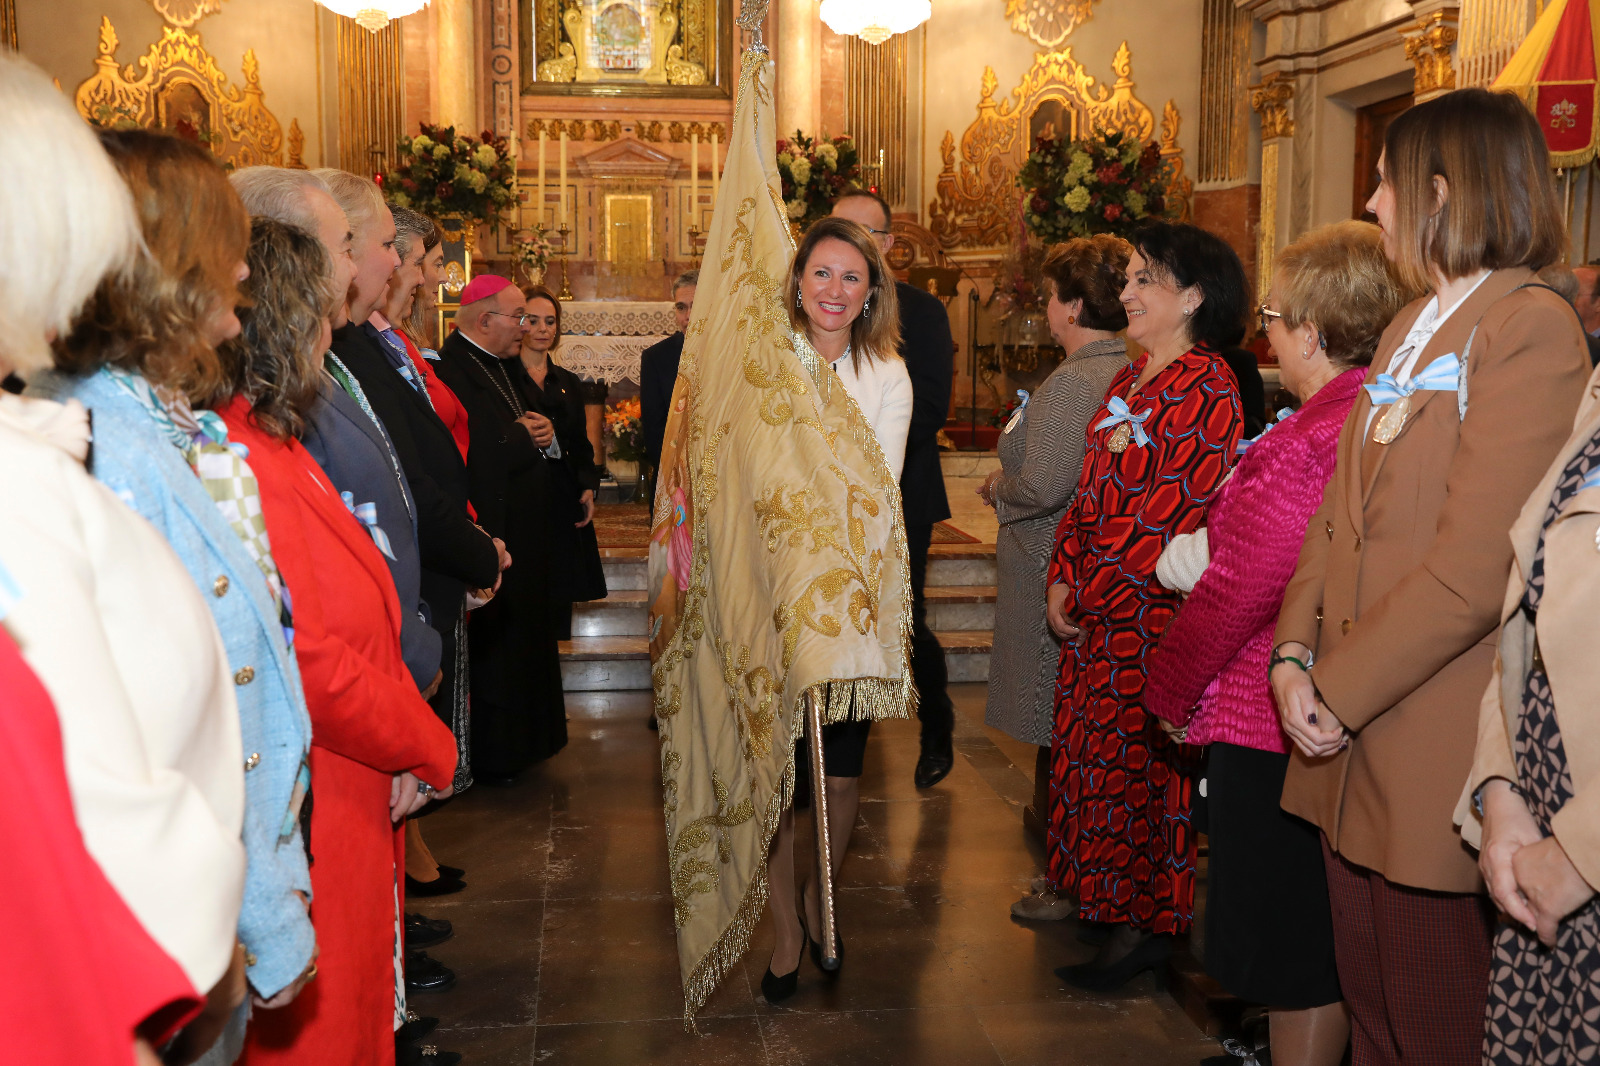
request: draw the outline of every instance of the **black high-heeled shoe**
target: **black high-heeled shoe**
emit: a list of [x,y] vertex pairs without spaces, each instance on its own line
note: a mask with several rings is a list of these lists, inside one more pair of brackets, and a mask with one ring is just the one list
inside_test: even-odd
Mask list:
[[774,974],[769,966],[761,981],[761,993],[769,1004],[776,1005],[793,996],[797,989],[801,957],[797,957],[793,971],[781,976]]
[[1054,970],[1055,975],[1070,985],[1084,990],[1103,993],[1118,989],[1139,974],[1163,964],[1169,959],[1172,951],[1172,937],[1165,935],[1151,935],[1138,944],[1119,960],[1108,964],[1090,963],[1061,967]]
[[829,978],[837,977],[842,965],[844,954],[842,936],[836,913],[834,934],[836,954],[831,968],[826,965],[821,944],[810,935],[803,908],[798,916],[810,955],[815,965]]

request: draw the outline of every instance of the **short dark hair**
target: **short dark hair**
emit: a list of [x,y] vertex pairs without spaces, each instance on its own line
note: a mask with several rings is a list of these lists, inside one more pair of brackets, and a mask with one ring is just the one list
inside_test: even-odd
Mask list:
[[1190,342],[1203,342],[1219,349],[1242,336],[1241,327],[1248,312],[1248,283],[1239,256],[1227,243],[1208,231],[1190,224],[1153,220],[1143,224],[1132,236],[1131,243],[1147,263],[1152,274],[1169,280],[1179,289],[1197,288],[1202,296],[1202,302],[1190,321]]
[[1086,329],[1116,331],[1128,328],[1127,314],[1119,297],[1126,284],[1125,271],[1133,249],[1127,241],[1109,234],[1099,234],[1091,237],[1076,238],[1051,246],[1047,251],[1041,272],[1053,284],[1056,298],[1064,304],[1080,298],[1083,302],[1079,320]]
[[891,229],[893,218],[891,206],[882,196],[868,189],[859,187],[852,187],[841,193],[834,201],[834,206],[848,199],[867,199],[878,205],[882,212],[884,219],[883,231],[887,232]]

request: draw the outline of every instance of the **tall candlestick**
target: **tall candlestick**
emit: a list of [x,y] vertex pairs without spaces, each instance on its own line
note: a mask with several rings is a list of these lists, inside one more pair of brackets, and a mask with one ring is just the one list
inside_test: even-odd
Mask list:
[[559,156],[559,217],[561,226],[569,225],[568,187],[567,180],[567,149],[568,135],[564,123],[560,133]]
[[545,154],[547,134],[542,122],[539,133],[538,191],[535,203],[536,208],[535,221],[536,226],[542,228],[543,224],[547,183],[546,178],[546,161]]
[[690,219],[691,225],[697,224],[698,216],[699,166],[699,132],[691,132],[691,180]]
[[712,203],[714,212],[717,203],[720,184],[719,137],[718,131],[714,125],[711,131]]

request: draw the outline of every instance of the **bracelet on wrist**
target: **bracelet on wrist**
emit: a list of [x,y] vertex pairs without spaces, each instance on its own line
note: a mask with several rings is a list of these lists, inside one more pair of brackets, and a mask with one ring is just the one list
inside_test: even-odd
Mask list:
[[1290,656],[1286,656],[1274,651],[1269,663],[1269,675],[1274,668],[1279,664],[1288,663],[1292,664],[1300,668],[1304,672],[1309,673],[1309,665],[1297,657]]

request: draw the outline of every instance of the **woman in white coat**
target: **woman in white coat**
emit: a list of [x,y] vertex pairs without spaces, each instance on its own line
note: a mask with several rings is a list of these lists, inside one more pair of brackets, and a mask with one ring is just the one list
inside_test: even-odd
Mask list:
[[[168,1061],[187,1061],[207,1048],[244,995],[244,961],[235,936],[245,873],[242,828],[245,766],[233,686],[249,681],[231,675],[220,637],[205,602],[165,539],[84,469],[90,454],[89,422],[84,408],[0,393],[0,566],[16,580],[0,583],[0,597],[10,602],[4,626],[45,688],[59,715],[71,801],[86,848],[141,925],[199,991],[212,990],[205,1010],[168,1054]],[[0,154],[16,164],[0,192],[0,257],[29,268],[10,271],[0,289],[0,378],[49,366],[52,339],[63,335],[94,288],[143,253],[130,194],[91,132],[41,72],[0,52]]]
[[[894,278],[871,234],[856,222],[829,216],[812,225],[802,240],[791,266],[785,290],[797,346],[807,344],[835,371],[866,423],[889,470],[897,482],[903,465],[913,403],[911,379],[899,354],[899,317]],[[796,991],[801,957],[808,943],[819,968],[822,951],[811,931],[821,931],[816,869],[810,871],[800,897],[805,910],[803,927],[795,904],[793,807],[783,813],[769,859],[770,905],[776,931],[774,953],[761,987],[765,999],[776,1004]],[[859,804],[859,782],[871,720],[824,725],[822,737],[833,873],[835,879],[846,853]],[[807,793],[810,760],[803,747],[795,756],[799,793]],[[836,956],[843,959],[843,942],[839,939]],[[898,499],[879,504],[898,507]]]

